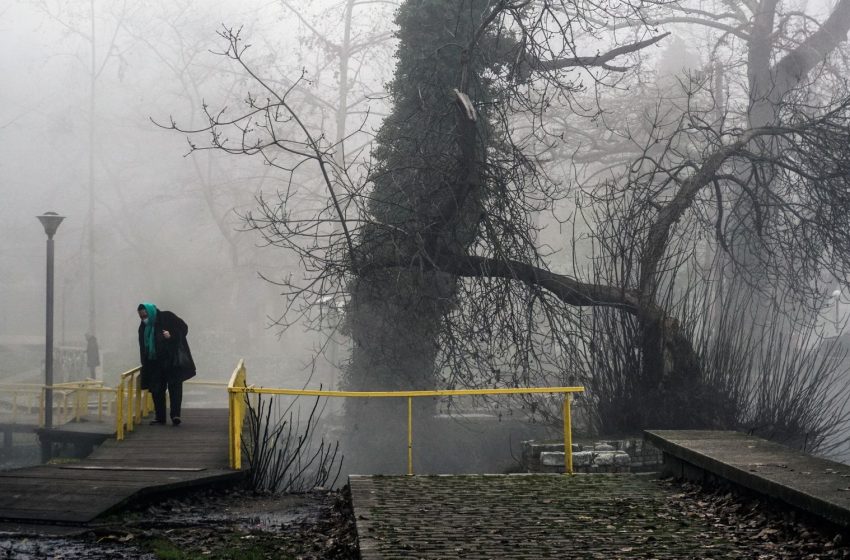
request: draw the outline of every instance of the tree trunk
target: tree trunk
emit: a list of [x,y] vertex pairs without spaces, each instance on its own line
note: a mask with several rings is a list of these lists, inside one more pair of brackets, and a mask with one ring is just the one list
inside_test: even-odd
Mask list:
[[[369,204],[377,222],[362,232],[358,249],[364,261],[377,255],[437,255],[449,248],[463,253],[473,240],[480,215],[478,161],[483,159],[480,136],[476,137],[476,126],[486,126],[486,119],[461,121],[449,111],[452,90],[470,83],[480,97],[486,95],[488,86],[482,82],[483,65],[469,62],[469,53],[454,48],[434,49],[434,45],[468,45],[489,8],[488,0],[436,0],[403,3],[397,14],[399,46],[396,79],[390,86],[394,107],[378,134],[373,154],[378,164],[373,180],[375,187]],[[419,269],[414,262],[404,269],[360,271],[353,285],[347,321],[354,345],[346,386],[353,390],[436,389],[435,361],[442,318],[453,305],[457,279],[455,275]],[[406,417],[406,399],[354,399],[346,405],[347,423],[353,446],[348,456],[359,472],[399,472],[386,449],[400,446]],[[420,425],[433,417],[434,400],[416,399],[415,417]],[[387,426],[400,427],[388,435]],[[376,439],[386,433],[387,442]]]

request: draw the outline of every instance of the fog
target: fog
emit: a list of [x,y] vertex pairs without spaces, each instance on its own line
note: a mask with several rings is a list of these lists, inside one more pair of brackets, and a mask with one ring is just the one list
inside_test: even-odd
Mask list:
[[[343,25],[344,3],[332,0],[254,2],[181,0],[111,1],[0,0],[0,348],[0,382],[41,382],[45,315],[45,235],[36,216],[50,210],[66,216],[55,237],[55,345],[81,351],[88,331],[97,335],[103,358],[99,376],[112,386],[118,373],[138,365],[136,305],[145,300],[186,320],[200,381],[224,381],[244,357],[251,384],[281,387],[336,387],[346,366],[353,389],[595,383],[611,363],[619,380],[593,395],[596,405],[613,395],[609,417],[628,404],[661,413],[678,397],[685,419],[692,417],[684,389],[654,407],[656,372],[697,375],[697,352],[728,353],[717,318],[736,304],[705,303],[735,282],[719,263],[738,230],[757,229],[737,205],[740,168],[761,166],[741,149],[725,174],[715,167],[716,192],[706,188],[674,206],[672,189],[741,131],[769,123],[750,101],[762,67],[747,68],[746,35],[727,40],[714,24],[688,27],[658,5],[659,29],[619,15],[635,35],[608,33],[601,14],[589,16],[579,38],[553,34],[553,19],[511,46],[521,53],[504,63],[498,48],[479,77],[484,89],[498,83],[506,116],[497,135],[515,149],[485,163],[504,167],[504,204],[487,207],[498,227],[465,224],[476,237],[461,249],[506,258],[567,277],[585,297],[576,299],[520,277],[468,278],[422,296],[376,290],[347,328],[361,331],[359,356],[339,334],[330,344],[322,321],[304,322],[298,312],[287,314],[286,284],[309,286],[301,300],[314,320],[328,302],[338,311],[353,297],[352,277],[381,282],[353,266],[355,249],[332,224],[336,219],[315,161],[292,149],[273,162],[220,149],[230,138],[195,132],[209,127],[240,136],[226,118],[250,112],[244,101],[294,90],[292,111],[328,146],[352,211],[345,215],[366,258],[410,247],[402,227],[370,246],[370,226],[382,227],[380,207],[404,189],[378,195],[379,181],[366,182],[371,142],[391,108],[386,90],[396,65],[392,1],[356,4],[350,30]],[[787,337],[779,345],[819,346],[825,338],[837,339],[846,318],[848,254],[830,264],[824,256],[842,217],[827,213],[809,247],[801,247],[785,224],[773,223],[773,250],[787,251],[761,279],[798,292],[816,337],[791,337],[777,318],[763,336]],[[286,231],[269,242],[244,219],[264,201],[311,225],[304,237]],[[840,71],[797,82],[800,100],[819,100],[789,109],[795,116],[813,114],[842,96]],[[421,102],[422,113],[444,126],[433,146],[454,138],[451,85]],[[805,200],[811,169],[792,169],[773,151],[777,184]],[[811,31],[809,19],[800,17],[765,60],[779,59]],[[500,40],[522,29],[522,11],[507,12],[488,22]],[[681,337],[703,338],[704,344],[679,344],[677,368],[660,350],[668,326]],[[236,35],[255,77],[222,53]],[[776,293],[752,284],[748,307],[769,307]],[[278,111],[272,129],[295,131],[287,147],[303,147],[303,135]],[[746,344],[765,309],[756,309],[737,326]],[[774,366],[766,362],[730,375],[750,381]],[[814,19],[827,17],[826,3],[801,3]],[[434,211],[424,190],[422,207],[404,208],[417,218]],[[398,334],[398,309],[411,310],[407,332]],[[536,32],[550,51],[524,52]],[[416,105],[416,92],[396,87],[396,99]],[[619,49],[612,67],[590,55]],[[440,301],[439,314],[420,301],[408,307],[404,298]],[[646,304],[657,323],[635,325]],[[426,309],[437,327],[420,331]],[[82,378],[87,372],[63,372],[60,381]],[[612,317],[623,322],[607,331],[599,325]],[[342,37],[353,40],[343,65]],[[401,168],[417,157],[400,151]],[[385,164],[394,141],[383,138]],[[558,406],[545,420],[558,426]],[[301,255],[284,248],[301,243]],[[705,301],[688,300],[703,289]],[[783,267],[799,259],[805,267]],[[754,402],[742,397],[741,411]]]
[[[0,5],[0,75],[4,76],[0,99],[0,279],[0,340],[38,344],[44,337],[45,235],[35,216],[51,210],[67,217],[56,234],[55,343],[60,346],[83,348],[91,320],[90,241],[94,247],[94,329],[104,356],[103,371],[116,373],[137,365],[136,305],[144,299],[185,318],[202,379],[224,380],[243,356],[263,383],[281,385],[304,382],[317,337],[296,327],[283,334],[270,323],[281,315],[284,303],[273,286],[258,275],[276,279],[299,273],[298,263],[283,251],[263,247],[258,236],[244,229],[240,215],[254,207],[257,193],[274,191],[281,184],[260,162],[212,153],[188,154],[186,135],[158,128],[152,121],[168,125],[170,117],[189,127],[202,123],[201,101],[215,105],[240,104],[246,79],[209,51],[221,49],[220,26],[241,27],[252,44],[252,57],[267,57],[272,78],[298,73],[312,53],[300,39],[298,19],[281,3],[203,2],[23,2],[4,0]],[[0,378],[21,381],[20,375],[0,363]],[[93,236],[90,240],[89,194],[93,194]],[[320,71],[314,89],[321,95]]]

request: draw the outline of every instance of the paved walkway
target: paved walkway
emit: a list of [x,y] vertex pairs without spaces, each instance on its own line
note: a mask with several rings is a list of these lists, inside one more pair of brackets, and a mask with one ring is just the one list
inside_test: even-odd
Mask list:
[[351,476],[350,484],[362,560],[393,559],[440,559],[449,560],[574,558],[578,559],[653,558],[755,558],[751,542],[758,542],[760,528],[699,514],[687,515],[675,506],[682,498],[681,487],[644,475],[534,475],[429,476],[401,477]]
[[228,469],[228,409],[185,409],[181,427],[140,425],[121,442],[111,439],[102,444],[86,459],[74,463],[45,465],[0,472],[0,520],[22,522],[85,523],[138,497],[183,487],[207,484],[241,477],[244,473]]

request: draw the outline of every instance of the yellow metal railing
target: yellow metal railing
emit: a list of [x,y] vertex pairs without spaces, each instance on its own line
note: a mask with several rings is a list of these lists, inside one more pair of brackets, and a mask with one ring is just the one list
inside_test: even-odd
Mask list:
[[[88,417],[93,408],[96,413],[98,421],[104,421],[104,415],[115,414],[116,440],[123,440],[127,432],[131,432],[153,408],[152,399],[148,391],[140,389],[141,368],[137,367],[120,374],[118,387],[104,387],[102,381],[90,380],[55,384],[51,386],[29,383],[0,383],[0,400],[4,400],[7,407],[0,412],[0,416],[10,415],[13,424],[24,414],[33,415],[29,422],[34,422],[36,413],[38,425],[43,428],[45,421],[46,390],[53,390],[57,424]],[[223,382],[187,382],[194,385],[224,388],[228,385]]]
[[336,391],[259,388],[247,385],[245,362],[241,359],[228,385],[230,421],[230,467],[236,469],[241,469],[241,445],[242,427],[247,406],[246,395],[253,394],[360,398],[406,398],[408,406],[407,422],[408,444],[408,475],[413,475],[413,399],[423,397],[535,394],[564,394],[563,407],[563,419],[565,462],[565,473],[573,474],[571,420],[571,394],[585,391],[583,387],[506,388],[498,389],[430,390],[402,391]]
[[[18,422],[20,415],[24,413],[31,415],[37,410],[37,423],[42,428],[45,423],[45,396],[48,389],[52,390],[54,395],[54,407],[57,413],[56,417],[61,424],[73,419],[78,421],[89,416],[90,410],[94,405],[98,420],[102,420],[105,411],[109,412],[114,404],[115,389],[103,387],[102,382],[94,380],[60,383],[49,387],[37,384],[17,383],[0,383],[0,393],[9,408],[3,411],[3,416],[8,414],[12,423]],[[91,403],[90,399],[93,395],[97,397],[97,403]]]
[[[62,383],[53,385],[54,398],[58,395],[62,400],[61,408],[65,412],[60,416],[64,422],[70,419],[71,411],[73,411],[73,418],[76,422],[88,417],[91,404],[89,400],[93,394],[97,399],[95,406],[98,421],[103,420],[104,409],[109,410],[114,403],[114,396],[116,392],[114,388],[104,387],[102,381],[92,380]],[[41,406],[41,425],[43,426],[44,405]],[[42,404],[44,401],[44,397],[47,387],[42,387]],[[108,401],[103,400],[105,395]]]
[[140,423],[143,417],[147,415],[153,409],[151,396],[147,390],[141,389],[141,367],[136,367],[121,374],[119,378],[119,384],[117,388],[116,405],[116,439],[120,441],[124,439],[125,433],[133,431],[136,424]]
[[232,469],[241,469],[241,436],[243,427],[244,417],[247,410],[246,396],[242,391],[247,389],[246,380],[246,370],[244,364],[244,360],[240,360],[232,375],[227,387],[228,392],[229,414],[229,463]]
[[6,403],[9,407],[8,411],[4,410],[4,415],[9,414],[11,418],[11,423],[16,423],[20,415],[25,413],[32,415],[34,411],[38,411],[41,417],[41,401],[43,386],[38,384],[16,383],[2,383],[0,386],[0,394],[6,399],[12,399]]
[[[59,383],[49,387],[44,385],[32,383],[0,383],[0,401],[6,406],[0,407],[0,419],[16,424],[25,414],[31,418],[22,418],[43,428],[45,421],[45,396],[48,389],[52,390],[54,396],[55,424],[63,424],[73,419],[77,421],[89,417],[90,413],[96,414],[98,421],[104,421],[105,416],[115,414],[116,439],[123,440],[127,432],[132,432],[145,416],[153,410],[153,404],[149,392],[140,388],[141,367],[137,367],[120,374],[117,387],[104,387],[102,381],[93,380]],[[228,387],[226,382],[208,382],[188,381],[190,385],[220,388]]]

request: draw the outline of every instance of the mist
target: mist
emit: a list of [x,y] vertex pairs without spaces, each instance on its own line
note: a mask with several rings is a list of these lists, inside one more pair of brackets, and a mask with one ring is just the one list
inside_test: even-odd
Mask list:
[[[187,126],[202,122],[200,103],[239,104],[245,79],[209,51],[219,49],[221,23],[242,28],[256,46],[253,53],[299,72],[307,52],[298,43],[297,22],[283,5],[267,4],[248,7],[239,2],[86,2],[3,2],[0,6],[3,87],[0,114],[0,233],[0,340],[37,344],[44,336],[45,236],[35,216],[53,210],[66,217],[56,235],[55,342],[60,347],[85,348],[85,333],[94,330],[104,357],[102,369],[112,375],[138,365],[135,307],[143,300],[179,314],[187,321],[201,379],[224,381],[243,356],[263,383],[285,385],[304,381],[318,337],[299,329],[282,330],[271,325],[284,311],[278,291],[259,274],[275,280],[299,273],[298,262],[284,252],[264,247],[257,236],[245,231],[241,215],[251,209],[259,192],[274,192],[281,183],[259,163],[207,152],[189,155],[186,137],[154,125],[174,118]],[[38,361],[27,372],[9,371],[0,363],[4,380],[35,381],[39,376]],[[89,214],[89,195],[93,195],[93,216]],[[94,271],[90,279],[92,246]]]
[[[86,332],[96,334],[103,355],[99,376],[111,385],[119,372],[138,366],[136,305],[146,300],[185,319],[200,381],[226,381],[239,360],[245,359],[251,383],[262,386],[373,390],[584,385],[590,410],[580,422],[589,437],[643,427],[766,429],[766,438],[784,431],[784,404],[771,399],[827,395],[819,406],[818,445],[846,440],[847,407],[830,408],[846,394],[846,365],[837,364],[795,386],[795,368],[829,344],[840,347],[847,311],[850,252],[842,240],[843,164],[832,131],[843,129],[850,91],[844,79],[846,40],[838,41],[804,72],[779,65],[831,10],[827,3],[804,3],[807,17],[783,23],[788,40],[774,38],[761,65],[750,62],[750,34],[681,21],[691,8],[639,3],[643,20],[624,7],[560,7],[524,25],[540,6],[532,2],[526,11],[470,0],[495,16],[478,22],[475,10],[428,14],[428,3],[332,1],[245,3],[233,1],[1,1],[0,6],[0,307],[0,382],[40,382],[44,330],[45,236],[36,216],[50,210],[66,216],[56,235],[55,345],[70,352],[84,349]],[[480,413],[495,423],[515,413],[516,433],[561,426],[559,402],[526,397],[510,401],[424,404],[416,412],[446,434]],[[403,406],[363,406],[327,432],[332,438],[359,429],[366,471],[385,461],[372,428],[403,425]],[[755,156],[748,143],[782,118],[795,123],[814,116],[816,139]],[[435,178],[476,175],[471,194],[448,196]],[[776,190],[779,210],[754,195],[750,213],[739,204],[763,180]],[[460,461],[442,461],[438,451],[426,461],[432,471],[465,469]],[[489,40],[473,70],[462,47]],[[747,13],[719,14],[757,32]],[[803,220],[790,200],[801,200],[818,220]],[[386,448],[404,446],[401,432],[387,436]],[[806,236],[794,235],[795,219],[811,227]],[[517,442],[506,428],[504,454]],[[327,412],[343,413],[343,404],[332,402]],[[470,145],[457,132],[468,124]],[[713,400],[733,403],[721,413]],[[552,33],[576,25],[576,34]]]

